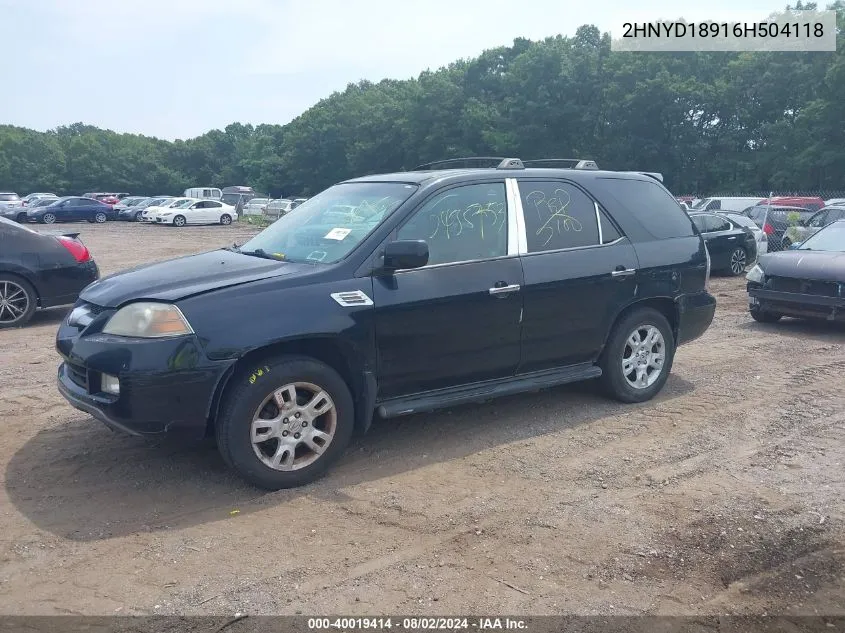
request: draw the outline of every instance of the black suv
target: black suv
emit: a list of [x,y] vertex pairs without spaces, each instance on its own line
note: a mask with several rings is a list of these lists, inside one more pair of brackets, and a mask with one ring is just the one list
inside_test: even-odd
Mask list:
[[598,377],[609,395],[624,402],[642,402],[658,393],[670,373],[676,346],[702,335],[713,319],[716,301],[707,291],[711,263],[704,241],[683,209],[656,178],[640,173],[600,171],[592,161],[496,159],[491,167],[464,167],[490,160],[461,160],[427,164],[409,172],[362,177],[331,186],[242,245],[153,264],[104,278],[88,287],[57,333],[59,389],[69,402],[113,428],[144,436],[167,434],[198,438],[212,432],[226,461],[250,482],[272,490],[311,482],[341,455],[354,431],[367,431],[375,412],[387,418]]

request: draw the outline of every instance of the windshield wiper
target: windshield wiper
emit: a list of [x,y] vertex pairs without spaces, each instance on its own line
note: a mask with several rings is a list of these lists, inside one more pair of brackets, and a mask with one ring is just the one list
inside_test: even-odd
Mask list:
[[250,251],[244,251],[239,249],[235,252],[241,253],[240,254],[268,259],[275,261],[282,261],[282,259],[278,256],[268,253],[261,248]]

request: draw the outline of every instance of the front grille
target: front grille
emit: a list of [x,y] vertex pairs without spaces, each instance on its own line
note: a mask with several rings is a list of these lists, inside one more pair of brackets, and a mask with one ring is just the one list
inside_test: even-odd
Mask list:
[[830,297],[840,297],[839,282],[807,280],[774,276],[769,278],[766,283],[766,288],[775,291]]
[[65,367],[68,378],[74,383],[87,391],[89,386],[88,381],[88,373],[85,368],[69,362],[65,362]]

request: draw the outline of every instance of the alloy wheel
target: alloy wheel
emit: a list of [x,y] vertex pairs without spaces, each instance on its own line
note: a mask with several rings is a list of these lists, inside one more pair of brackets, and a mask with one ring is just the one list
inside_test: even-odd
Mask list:
[[652,325],[643,325],[634,330],[629,336],[626,341],[621,363],[623,375],[630,386],[636,389],[646,389],[655,383],[662,373],[666,356],[666,348],[663,336],[658,328]]
[[51,213],[46,213],[42,218],[44,223],[47,224],[51,224],[55,223],[56,219],[55,215]]
[[730,263],[731,270],[734,275],[740,275],[745,270],[747,262],[745,250],[738,248],[732,253]]
[[16,322],[28,312],[30,299],[24,288],[18,284],[12,281],[2,281],[0,284],[0,323],[9,324]]
[[275,470],[292,471],[306,467],[318,460],[326,450],[333,439],[337,428],[337,410],[330,395],[317,385],[306,382],[296,382],[284,386],[271,393],[257,409],[251,424],[251,438],[254,454],[267,466]]

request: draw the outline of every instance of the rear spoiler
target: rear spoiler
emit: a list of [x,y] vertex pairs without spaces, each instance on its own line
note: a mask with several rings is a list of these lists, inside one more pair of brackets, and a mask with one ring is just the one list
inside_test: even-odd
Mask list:
[[662,183],[663,181],[663,177],[662,173],[656,172],[633,171],[628,173],[645,175],[655,179]]

